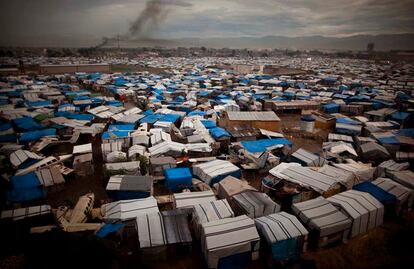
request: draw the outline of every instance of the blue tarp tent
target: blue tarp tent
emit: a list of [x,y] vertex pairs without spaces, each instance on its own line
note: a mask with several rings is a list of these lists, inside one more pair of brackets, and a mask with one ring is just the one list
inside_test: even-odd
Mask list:
[[192,111],[188,113],[188,116],[197,116],[195,115],[201,116],[203,117],[206,113],[207,112],[196,110],[194,111]]
[[166,188],[171,191],[179,191],[182,189],[187,188],[192,186],[192,176],[191,172],[189,168],[172,168],[164,170]]
[[110,124],[108,128],[109,131],[134,131],[135,129],[135,125],[133,124]]
[[337,118],[336,121],[336,123],[339,123],[353,125],[361,125],[361,122],[347,118]]
[[151,114],[139,120],[139,123],[146,123],[153,124],[162,118],[163,118],[163,115],[159,114]]
[[204,126],[205,128],[209,129],[214,128],[216,127],[216,123],[214,121],[208,120],[201,120],[201,122]]
[[32,107],[44,107],[52,105],[51,101],[47,100],[42,100],[44,101],[26,101],[27,106]]
[[339,105],[335,103],[331,103],[323,106],[323,110],[327,113],[338,113],[339,111],[340,105]]
[[214,128],[209,129],[210,134],[212,135],[214,139],[219,139],[228,137],[229,139],[231,136],[225,129],[218,127],[216,127]]
[[96,233],[95,235],[100,238],[103,238],[112,233],[116,232],[120,230],[124,227],[124,224],[118,223],[113,223],[115,224],[109,223],[108,224],[104,224]]
[[241,141],[241,145],[248,151],[252,153],[262,152],[266,151],[266,148],[269,147],[277,145],[285,145],[292,146],[292,142],[285,138],[276,138],[272,139],[264,139],[253,141]]
[[394,204],[396,201],[396,197],[392,194],[375,185],[368,181],[364,181],[366,182],[363,182],[353,186],[353,189],[360,191],[369,193],[370,194],[380,202],[385,205]]
[[12,125],[9,123],[3,123],[5,124],[0,124],[0,134],[1,132],[5,132],[11,130],[12,130]]
[[55,112],[55,116],[58,117],[64,117],[68,119],[78,120],[85,121],[92,121],[94,117],[93,115],[89,114],[82,114],[72,113],[64,111],[57,111],[59,112]]
[[17,136],[13,134],[10,134],[6,135],[0,135],[0,143],[5,142],[16,142],[17,138]]
[[403,112],[396,112],[392,114],[391,115],[391,119],[397,121],[401,123],[402,122],[406,120],[410,115],[409,113]]
[[19,142],[22,143],[26,143],[30,142],[35,141],[43,137],[50,136],[56,136],[56,129],[51,128],[39,131],[37,131],[25,132],[20,135]]
[[160,119],[160,121],[169,122],[175,123],[180,117],[180,115],[176,114],[164,114]]
[[128,137],[130,132],[128,131],[111,131],[111,135],[107,130],[107,132],[103,132],[102,137],[102,139],[109,139],[124,138]]
[[13,176],[10,181],[11,182],[12,190],[6,192],[7,200],[10,203],[19,202],[23,202],[45,198],[46,192],[37,177],[35,173],[36,172],[32,172],[21,176]]
[[31,131],[38,130],[43,128],[43,126],[35,121],[33,118],[29,117],[24,117],[22,118],[18,118],[13,120],[12,123],[16,126],[19,131]]

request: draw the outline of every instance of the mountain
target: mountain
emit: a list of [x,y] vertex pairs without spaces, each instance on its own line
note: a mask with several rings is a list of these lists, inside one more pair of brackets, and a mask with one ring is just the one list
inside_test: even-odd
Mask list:
[[[375,50],[379,51],[394,50],[414,50],[414,34],[385,34],[381,35],[357,35],[345,37],[307,36],[297,37],[275,36],[251,37],[217,37],[195,38],[150,39],[132,40],[120,40],[120,46],[124,48],[145,47],[151,47],[155,46],[168,48],[181,47],[192,47],[225,48],[244,49],[242,48],[255,49],[298,49],[341,50],[348,50],[361,51],[366,50],[368,43],[375,42]],[[10,36],[0,40],[0,46],[48,47],[92,47],[98,45],[101,40],[95,36],[86,36],[49,35],[45,36],[26,36],[14,37]],[[110,40],[104,47],[117,47],[118,43],[116,38]]]
[[200,38],[186,38],[142,40],[130,40],[121,42],[121,46],[130,47],[150,46],[171,47],[198,47],[202,46],[212,48],[231,48],[240,49],[244,48],[255,49],[262,49],[266,48],[270,49],[277,48],[282,49],[286,48],[291,49],[311,49],[334,50],[366,50],[367,44],[372,42],[375,43],[375,50],[383,51],[386,50],[414,50],[414,34],[385,34],[383,35],[357,35],[346,37],[305,36],[301,37],[270,36],[258,37]]

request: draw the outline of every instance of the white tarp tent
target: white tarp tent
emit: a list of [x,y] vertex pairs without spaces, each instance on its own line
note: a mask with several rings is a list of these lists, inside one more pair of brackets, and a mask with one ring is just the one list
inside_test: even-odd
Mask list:
[[217,220],[202,224],[202,232],[201,241],[202,251],[206,259],[209,268],[217,268],[220,258],[226,257],[241,253],[258,251],[259,247],[260,238],[253,220],[244,215],[233,218],[229,218]]
[[191,208],[196,205],[199,204],[207,202],[215,201],[216,199],[214,192],[210,190],[206,191],[196,192],[191,192],[175,193],[173,194],[175,207],[178,208]]
[[193,171],[194,175],[198,176],[201,180],[210,185],[214,178],[234,173],[240,170],[241,169],[236,166],[228,161],[222,160],[217,160],[219,159],[207,162],[196,165],[193,166]]
[[233,196],[234,201],[237,205],[243,212],[243,213],[252,218],[256,218],[279,212],[281,208],[279,204],[275,203],[267,194],[260,192],[250,191],[248,192],[244,192]]
[[293,238],[297,238],[301,236],[307,236],[308,232],[306,229],[294,215],[289,214],[285,212],[280,212],[255,219],[255,223],[257,228],[261,234],[266,240],[268,244],[272,244],[280,241]]
[[346,187],[346,189],[351,189],[352,187],[356,182],[356,178],[354,174],[348,171],[329,165],[325,165],[322,167],[317,169],[318,172],[331,177],[332,178],[342,185]]
[[228,203],[226,199],[211,201],[195,205],[193,213],[193,221],[195,224],[197,233],[201,232],[201,225],[208,222],[226,218],[231,218],[235,216],[234,212]]
[[332,188],[337,184],[337,180],[330,176],[315,171],[308,167],[303,167],[299,164],[295,163],[282,163],[270,170],[269,173],[278,178],[293,182],[302,186],[311,188],[317,192],[322,193],[326,192]]
[[325,159],[319,156],[301,148],[300,148],[291,155],[293,157],[299,161],[307,166],[316,166],[318,167],[324,165],[326,161]]
[[356,176],[358,182],[356,182],[356,183],[369,180],[373,180],[372,179],[376,170],[376,167],[373,167],[369,164],[362,163],[360,162],[356,162],[350,159],[347,159],[347,163],[334,163],[333,165],[338,168],[351,172]]
[[214,187],[217,191],[217,195],[222,199],[231,199],[234,195],[248,191],[258,191],[253,187],[249,185],[247,181],[241,180],[231,176],[228,176],[222,180],[214,185]]
[[146,248],[163,246],[169,244],[184,243],[188,243],[192,241],[191,235],[187,220],[187,215],[185,212],[178,210],[173,210],[169,211],[166,211],[141,215],[136,218],[136,228],[140,245],[140,248]]
[[403,170],[405,171],[390,171],[386,173],[388,177],[394,180],[407,187],[407,188],[414,189],[414,174],[412,171],[408,170]]
[[391,159],[383,162],[377,167],[377,176],[382,177],[386,176],[386,173],[389,171],[401,171],[409,169],[409,163],[407,162],[402,163],[398,163]]
[[413,204],[414,196],[414,190],[406,187],[403,185],[388,178],[378,178],[374,181],[371,182],[375,185],[376,185],[387,192],[394,195],[396,197],[397,201],[396,210],[397,214],[399,214],[404,204],[407,203],[408,208],[412,208]]
[[30,159],[36,160],[40,160],[44,158],[44,157],[38,155],[30,151],[20,149],[10,154],[10,162],[16,167],[17,167],[21,164]]
[[354,190],[348,190],[348,191],[337,194],[331,197],[326,199],[353,219],[350,237],[353,237],[365,233],[371,229],[379,226],[383,224],[384,211],[384,207],[381,203],[368,193]]
[[328,236],[338,232],[345,232],[350,229],[352,223],[350,219],[344,214],[334,207],[329,201],[322,197],[319,197],[314,199],[292,205],[292,209],[295,215],[296,215],[300,218],[302,222],[306,224],[310,230],[315,230],[319,232],[320,237]]
[[104,203],[101,207],[102,214],[105,221],[124,221],[128,220],[133,219],[142,214],[155,213],[159,212],[156,199],[152,196],[147,198],[142,199],[122,200],[105,204]]

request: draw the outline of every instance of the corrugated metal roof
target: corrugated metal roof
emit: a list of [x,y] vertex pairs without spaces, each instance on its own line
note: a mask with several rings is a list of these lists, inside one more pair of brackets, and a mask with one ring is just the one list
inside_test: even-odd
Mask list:
[[280,119],[275,113],[271,111],[255,112],[251,112],[247,111],[247,112],[232,111],[228,111],[227,113],[229,120],[235,120],[256,121],[280,121]]

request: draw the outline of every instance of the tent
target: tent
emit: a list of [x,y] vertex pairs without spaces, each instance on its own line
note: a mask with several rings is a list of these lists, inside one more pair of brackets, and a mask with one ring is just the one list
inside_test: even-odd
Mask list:
[[391,159],[383,162],[377,167],[377,171],[376,172],[377,176],[383,177],[386,176],[387,172],[394,171],[400,171],[407,170],[409,167],[410,166],[408,162],[400,163],[398,163]]
[[104,220],[108,222],[124,221],[133,219],[140,215],[151,213],[155,213],[159,212],[157,202],[155,198],[151,196],[151,197],[140,199],[122,200],[101,205],[101,210]]
[[236,205],[241,209],[242,213],[252,218],[256,218],[274,213],[280,212],[280,205],[276,203],[265,193],[252,191],[247,191],[249,192],[244,192],[233,196],[233,200]]
[[341,235],[341,239],[345,239],[348,234],[349,229],[351,228],[352,222],[348,217],[333,206],[329,201],[322,197],[319,197],[314,199],[298,203],[292,205],[292,210],[297,217],[309,228],[309,230],[317,234],[319,238],[328,237],[327,240],[322,241],[326,244],[330,242],[329,237],[335,238],[335,235],[339,234]]
[[110,178],[106,187],[106,189],[108,196],[115,200],[122,200],[133,199],[146,198],[152,195],[153,189],[153,178],[150,176],[145,176],[123,175],[115,175]]
[[13,165],[14,166],[21,169],[26,168],[39,160],[43,159],[44,157],[38,155],[30,151],[20,149],[10,154],[10,161]]
[[357,162],[348,159],[346,163],[333,163],[333,167],[334,166],[343,170],[348,171],[352,173],[356,176],[357,182],[372,180],[373,177],[376,170],[376,167],[372,167],[371,164],[367,164],[359,162]]
[[386,148],[374,142],[369,142],[361,145],[360,146],[360,150],[361,158],[366,161],[374,161],[389,160],[391,157],[389,153]]
[[10,181],[12,189],[6,192],[6,196],[8,204],[9,203],[24,202],[41,199],[45,197],[46,193],[37,176],[35,172],[31,172],[23,175],[11,177]]
[[136,228],[138,236],[140,248],[147,248],[163,246],[169,244],[186,243],[190,243],[192,240],[190,231],[187,220],[187,215],[185,212],[178,210],[167,211],[150,213],[138,216],[136,219]]
[[300,148],[291,155],[294,161],[306,166],[321,166],[325,164],[326,160],[323,158],[319,156],[301,148]]
[[[298,256],[298,245],[305,245],[307,238],[308,232],[306,229],[295,216],[284,212],[279,212],[255,219],[256,226],[260,234],[271,247],[272,253],[272,257],[277,260],[284,260],[292,257],[293,256]],[[296,247],[291,248],[290,240],[294,240]]]
[[196,205],[202,203],[208,202],[217,200],[216,199],[215,195],[210,189],[209,191],[193,192],[174,193],[173,195],[174,199],[174,203],[176,208],[192,208]]
[[396,205],[396,212],[398,215],[405,204],[408,208],[412,208],[413,204],[414,196],[414,190],[406,187],[400,184],[399,183],[387,178],[377,178],[376,180],[371,183],[379,187],[385,191],[395,196],[397,200]]
[[4,220],[11,219],[14,221],[23,220],[21,219],[43,216],[47,215],[53,218],[52,209],[50,205],[42,205],[38,206],[34,206],[9,210],[2,211],[0,214],[0,220]]
[[50,129],[46,129],[37,131],[31,131],[22,133],[19,139],[19,142],[22,143],[26,143],[35,141],[43,137],[50,136],[56,136],[56,129],[52,128],[48,128]]
[[329,165],[325,165],[317,169],[318,172],[323,174],[329,176],[345,187],[347,189],[351,189],[352,187],[356,182],[356,176],[352,173],[348,171]]
[[235,178],[231,176],[228,176],[222,180],[214,185],[214,187],[216,190],[219,197],[219,198],[224,199],[230,199],[235,195],[248,191],[258,191],[253,187],[249,185],[247,181],[242,180]]
[[190,188],[192,185],[192,176],[191,172],[189,168],[170,168],[165,170],[164,171],[166,188],[171,191],[178,191],[182,189]]
[[243,147],[248,151],[252,153],[264,152],[265,151],[270,147],[274,147],[278,146],[279,147],[283,147],[286,145],[290,147],[292,146],[292,142],[285,138],[275,138],[271,139],[261,139],[253,141],[242,141],[240,142]]
[[348,191],[340,193],[326,199],[330,202],[335,206],[340,209],[340,211],[348,215],[352,220],[352,226],[350,234],[350,237],[352,237],[365,233],[371,229],[379,226],[383,224],[384,211],[384,207],[381,203],[368,193],[352,190],[348,190]]
[[385,191],[381,188],[368,181],[364,181],[366,182],[363,182],[353,186],[353,189],[356,190],[363,192],[366,192],[370,194],[374,197],[380,202],[385,205],[394,204],[396,203],[396,197],[392,194],[389,193]]
[[414,174],[412,171],[408,170],[403,170],[405,171],[390,171],[386,173],[387,176],[397,182],[407,187],[407,188],[414,189]]
[[195,225],[195,229],[198,234],[198,236],[201,231],[201,225],[208,222],[226,218],[231,218],[235,216],[233,211],[226,199],[221,199],[223,200],[209,201],[204,203],[198,204],[194,206],[193,217],[193,221]]
[[250,258],[252,253],[258,251],[259,249],[260,238],[253,220],[246,216],[242,215],[234,218],[227,218],[213,221],[202,224],[201,247],[207,263],[208,268],[220,268],[220,266],[226,259],[230,259],[233,263],[237,263],[237,260],[241,258],[240,254],[247,254]]
[[229,161],[221,160],[216,160],[207,162],[196,165],[193,166],[193,174],[195,175],[203,181],[211,186],[212,185],[220,181],[229,175],[239,178],[241,177],[241,173],[240,169]]
[[106,163],[105,166],[106,171],[107,171],[112,174],[120,174],[139,175],[140,171],[140,162],[138,161],[133,161],[129,162],[111,163]]
[[295,163],[282,163],[269,171],[270,174],[278,178],[286,180],[300,185],[306,187],[310,188],[320,193],[324,193],[338,186],[338,182],[334,177],[315,171],[308,167],[303,167],[299,164]]

